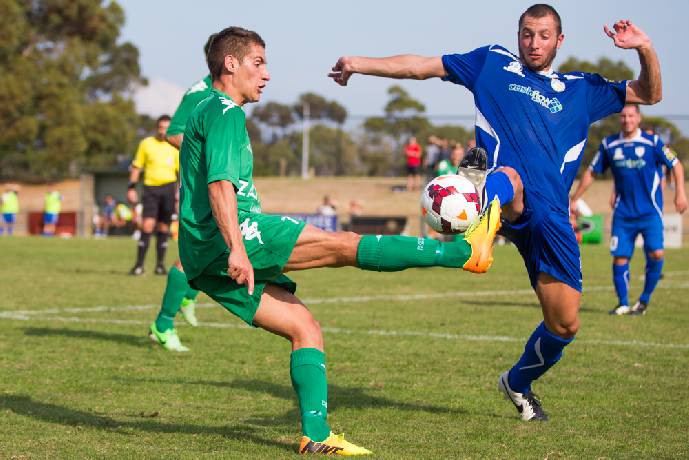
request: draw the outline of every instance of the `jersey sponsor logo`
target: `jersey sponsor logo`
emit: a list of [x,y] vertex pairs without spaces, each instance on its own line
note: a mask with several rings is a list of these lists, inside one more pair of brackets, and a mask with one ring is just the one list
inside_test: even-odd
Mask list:
[[554,91],[559,92],[563,92],[566,88],[565,83],[560,80],[556,79],[558,78],[554,78],[552,79],[551,80],[551,86]]
[[225,106],[223,109],[223,115],[229,110],[234,107],[236,107],[236,104],[231,100],[224,97],[219,97],[220,102]]
[[258,228],[258,222],[251,222],[249,218],[246,218],[240,225],[240,232],[245,240],[250,241],[256,239],[258,239],[259,244],[263,245],[262,236],[260,231]]
[[520,62],[516,61],[511,61],[507,66],[503,67],[503,70],[514,73],[522,77],[524,77],[522,64]]
[[518,92],[529,96],[532,101],[547,109],[554,114],[563,110],[563,104],[555,97],[549,98],[541,94],[539,90],[535,90],[530,87],[516,84],[510,84],[507,88],[511,91]]
[[617,168],[634,169],[641,169],[645,167],[647,163],[644,159],[636,159],[638,160],[630,159],[625,159],[621,160],[618,160],[614,163]]
[[624,154],[622,148],[619,147],[615,149],[614,152],[613,160],[624,160]]
[[190,94],[205,91],[208,89],[208,86],[204,80],[200,80],[190,87],[186,94]]
[[643,156],[645,152],[645,148],[642,146],[637,146],[634,151],[638,158]]

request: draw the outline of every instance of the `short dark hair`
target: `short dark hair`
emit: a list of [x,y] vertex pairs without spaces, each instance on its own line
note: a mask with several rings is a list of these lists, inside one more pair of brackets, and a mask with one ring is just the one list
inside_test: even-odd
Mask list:
[[520,31],[522,26],[523,21],[526,16],[537,18],[541,18],[549,15],[553,16],[556,22],[557,33],[559,36],[562,32],[561,18],[557,11],[551,5],[545,4],[535,4],[531,6],[520,16],[518,26]]
[[641,113],[640,111],[640,107],[638,103],[626,103],[624,107],[629,106],[636,108],[637,113]]
[[258,33],[239,27],[232,26],[224,29],[216,34],[211,35],[209,39],[207,57],[207,63],[211,76],[214,80],[219,78],[222,73],[225,56],[232,55],[241,61],[249,51],[250,44],[257,44],[265,49],[265,43]]
[[159,116],[156,121],[156,125],[164,121],[171,121],[171,117],[168,115],[166,114],[162,114],[164,115]]

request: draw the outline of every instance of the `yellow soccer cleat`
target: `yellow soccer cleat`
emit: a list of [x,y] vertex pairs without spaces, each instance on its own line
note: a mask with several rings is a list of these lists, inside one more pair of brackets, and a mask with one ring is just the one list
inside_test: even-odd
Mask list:
[[299,448],[299,454],[312,454],[335,455],[351,456],[360,455],[370,455],[372,452],[364,448],[355,445],[349,442],[344,439],[344,433],[337,435],[331,432],[327,439],[321,442],[312,441],[309,437],[303,435]]
[[472,253],[469,259],[462,267],[464,270],[476,273],[484,273],[491,267],[493,260],[492,249],[493,251],[493,242],[497,232],[501,226],[500,218],[501,212],[500,201],[495,197],[489,204],[477,221],[469,227],[465,233],[465,241],[471,245]]

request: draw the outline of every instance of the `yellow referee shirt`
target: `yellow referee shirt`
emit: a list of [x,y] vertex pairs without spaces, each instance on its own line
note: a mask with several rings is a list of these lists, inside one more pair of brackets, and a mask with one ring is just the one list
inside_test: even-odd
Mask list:
[[171,183],[177,181],[177,174],[179,170],[179,153],[177,149],[166,141],[159,141],[153,135],[142,140],[139,145],[132,166],[145,170],[144,185],[149,186],[159,186]]

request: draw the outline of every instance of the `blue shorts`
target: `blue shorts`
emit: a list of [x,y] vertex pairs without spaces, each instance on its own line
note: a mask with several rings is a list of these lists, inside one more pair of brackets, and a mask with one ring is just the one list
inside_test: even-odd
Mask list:
[[3,213],[3,218],[5,223],[8,224],[14,224],[16,221],[16,214],[12,213]]
[[521,216],[513,223],[504,222],[500,233],[506,237],[515,244],[523,259],[533,288],[535,289],[540,273],[545,273],[581,292],[582,288],[582,276],[580,250],[567,211],[554,209],[537,196],[524,189],[524,210]]
[[49,213],[45,212],[47,213],[44,213],[44,225],[56,224],[58,220],[58,214]]
[[647,253],[662,249],[664,246],[664,239],[662,218],[657,213],[642,217],[628,218],[613,216],[610,243],[610,249],[612,256],[617,257],[631,258],[634,250],[634,244],[638,234],[642,235],[644,242],[644,252]]

